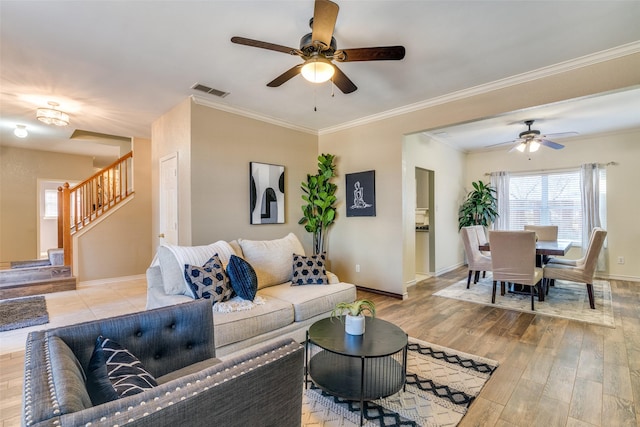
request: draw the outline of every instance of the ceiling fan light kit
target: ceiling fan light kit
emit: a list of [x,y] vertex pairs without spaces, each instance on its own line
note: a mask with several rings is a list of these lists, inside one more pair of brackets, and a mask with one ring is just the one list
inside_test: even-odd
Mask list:
[[305,62],[301,69],[302,76],[308,81],[314,83],[322,83],[328,81],[333,77],[335,70],[330,61],[325,58],[316,55]]
[[37,119],[49,125],[65,126],[69,124],[69,115],[57,109],[59,105],[57,102],[48,101],[49,108],[38,108],[36,115]]
[[278,87],[300,73],[308,81],[316,83],[325,82],[332,79],[333,83],[345,94],[354,92],[358,87],[331,61],[346,62],[394,60],[402,60],[405,55],[405,48],[401,46],[373,47],[338,50],[336,41],[333,35],[338,14],[339,6],[330,0],[315,0],[314,14],[309,23],[313,31],[301,37],[299,49],[292,48],[267,42],[235,36],[231,38],[231,42],[242,45],[280,52],[301,57],[304,62],[289,69],[267,84],[268,87]]

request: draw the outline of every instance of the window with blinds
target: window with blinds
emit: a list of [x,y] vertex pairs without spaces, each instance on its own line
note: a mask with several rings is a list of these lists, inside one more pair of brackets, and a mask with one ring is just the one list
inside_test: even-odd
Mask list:
[[[579,169],[554,172],[517,175],[511,175],[509,182],[509,230],[522,230],[526,224],[550,225],[558,225],[558,239],[569,239],[576,245],[581,245],[582,237],[582,218],[581,181]],[[603,169],[600,174],[600,199],[601,207],[606,206],[606,173]],[[601,221],[605,221],[607,217],[601,214]],[[600,210],[604,214],[604,208]]]
[[51,189],[46,189],[44,193],[44,197],[45,201],[44,204],[45,212],[44,214],[45,218],[58,218],[58,191]]

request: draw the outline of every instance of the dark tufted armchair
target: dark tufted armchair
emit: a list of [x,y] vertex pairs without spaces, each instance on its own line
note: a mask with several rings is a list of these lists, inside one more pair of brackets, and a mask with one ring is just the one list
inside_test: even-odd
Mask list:
[[[177,426],[207,426],[216,425],[235,426],[258,425],[300,426],[301,418],[303,372],[303,347],[291,340],[284,340],[224,361],[215,358],[213,319],[209,300],[196,301],[132,314],[30,333],[27,338],[26,349],[22,425],[27,426]],[[96,339],[100,335],[111,338],[133,353],[156,379],[159,385],[141,393],[93,406],[86,390],[85,377]]]

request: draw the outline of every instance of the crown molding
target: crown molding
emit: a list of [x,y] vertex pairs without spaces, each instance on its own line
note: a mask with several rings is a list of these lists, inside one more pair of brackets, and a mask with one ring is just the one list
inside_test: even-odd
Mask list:
[[318,136],[332,133],[413,112],[427,108],[452,102],[516,85],[555,75],[633,54],[640,53],[640,40],[630,43],[535,70],[458,91],[372,115],[331,127],[317,130],[297,125],[293,123],[240,108],[216,102],[195,94],[189,96],[196,104],[239,115],[294,130]]
[[549,66],[491,82],[454,92],[444,95],[365,117],[336,126],[319,130],[317,134],[322,135],[336,132],[393,117],[444,104],[516,85],[540,79],[622,57],[640,52],[640,40],[630,43]]
[[219,103],[213,101],[194,94],[190,95],[190,97],[193,102],[200,105],[234,114],[261,121],[282,127],[315,135],[317,136],[318,132],[314,129],[304,127],[282,120],[272,117],[256,113],[248,110],[230,106],[225,104]]

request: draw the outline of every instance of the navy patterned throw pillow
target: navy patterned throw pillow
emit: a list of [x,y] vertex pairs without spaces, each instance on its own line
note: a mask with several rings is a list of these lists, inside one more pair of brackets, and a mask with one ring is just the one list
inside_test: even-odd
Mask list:
[[234,292],[229,282],[229,280],[218,254],[216,252],[202,267],[185,264],[184,271],[185,278],[196,299],[212,299],[212,304],[219,302],[225,301],[233,297]]
[[228,275],[233,289],[237,295],[246,300],[254,300],[258,287],[257,276],[252,266],[245,260],[237,256],[232,255],[227,266],[227,275]]
[[142,392],[158,385],[155,378],[147,371],[139,360],[126,349],[113,340],[99,336],[89,363],[87,377],[87,390],[93,404],[97,405]]
[[323,285],[328,283],[328,280],[325,267],[325,254],[315,255],[310,257],[294,254],[293,257],[293,264],[292,285],[296,286],[299,285],[318,284]]

